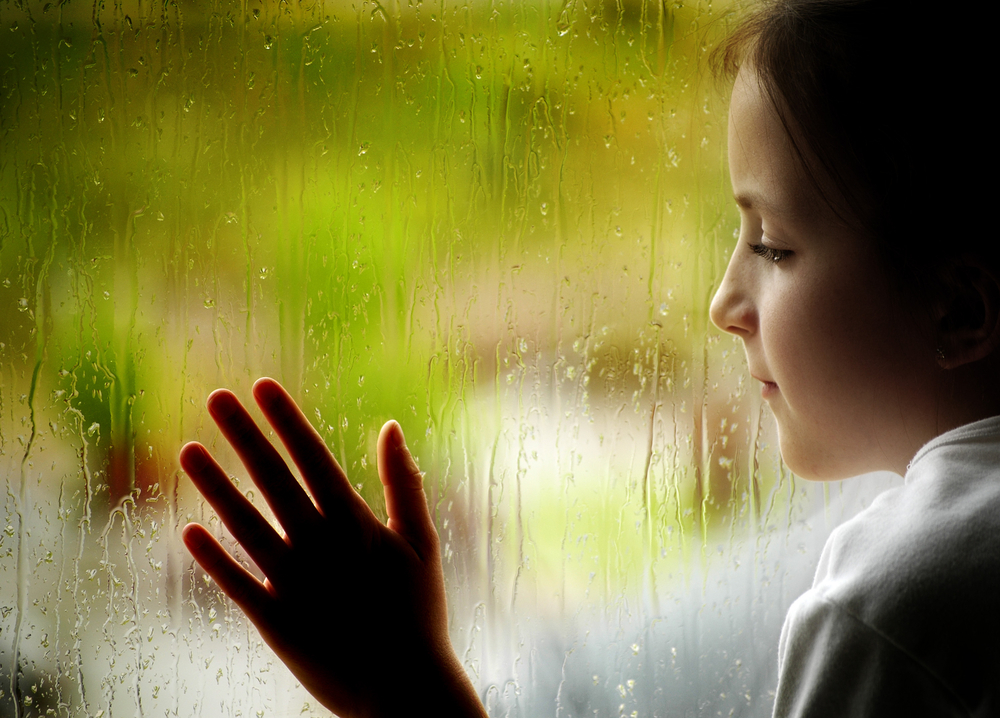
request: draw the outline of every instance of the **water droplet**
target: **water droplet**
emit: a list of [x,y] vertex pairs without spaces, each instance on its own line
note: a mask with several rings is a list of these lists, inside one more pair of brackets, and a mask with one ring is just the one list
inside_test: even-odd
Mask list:
[[270,35],[266,35],[265,37],[264,44],[265,49],[271,49],[273,45],[273,39]]
[[96,434],[99,434],[100,427],[99,423],[95,422],[90,425],[90,426],[87,430],[87,434],[92,437]]

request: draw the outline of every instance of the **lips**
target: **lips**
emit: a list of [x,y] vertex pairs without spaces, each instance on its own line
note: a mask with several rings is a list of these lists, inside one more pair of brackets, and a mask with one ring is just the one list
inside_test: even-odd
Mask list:
[[755,374],[751,374],[752,378],[762,383],[761,394],[762,394],[762,398],[767,399],[777,394],[778,392],[778,386],[775,382],[766,380],[761,378]]

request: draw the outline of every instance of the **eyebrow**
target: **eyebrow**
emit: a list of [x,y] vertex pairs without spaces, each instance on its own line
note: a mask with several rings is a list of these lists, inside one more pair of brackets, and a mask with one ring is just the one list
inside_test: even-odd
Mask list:
[[744,192],[733,195],[738,206],[746,210],[752,210],[756,209],[765,211],[772,214],[781,214],[780,208],[764,199],[763,196],[753,192]]
[[813,202],[799,202],[786,206],[769,201],[762,195],[753,191],[748,191],[735,194],[734,198],[738,206],[744,210],[762,212],[776,218],[782,218],[787,221],[809,221],[815,219],[822,210]]

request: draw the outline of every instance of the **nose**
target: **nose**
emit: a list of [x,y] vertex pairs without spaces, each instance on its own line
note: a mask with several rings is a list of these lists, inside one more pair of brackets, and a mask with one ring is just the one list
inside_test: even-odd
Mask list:
[[723,279],[710,305],[710,319],[720,329],[746,339],[757,330],[757,311],[753,300],[751,268],[742,250],[743,246],[740,242],[734,250]]

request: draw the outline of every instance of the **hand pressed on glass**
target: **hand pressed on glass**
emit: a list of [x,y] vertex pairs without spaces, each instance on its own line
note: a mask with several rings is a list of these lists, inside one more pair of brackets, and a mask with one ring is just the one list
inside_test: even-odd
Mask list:
[[265,377],[254,384],[253,397],[300,470],[308,495],[233,393],[219,389],[208,398],[209,412],[240,458],[284,530],[283,537],[258,512],[201,444],[193,442],[182,447],[179,462],[229,530],[265,575],[263,583],[239,564],[204,527],[193,523],[184,528],[183,539],[195,559],[258,628],[263,638],[308,690],[325,705],[342,716],[389,715],[415,703],[431,702],[458,715],[484,715],[474,690],[454,654],[449,640],[443,575],[437,534],[430,517],[419,471],[407,449],[398,423],[386,423],[378,439],[378,472],[384,487],[389,525],[383,525],[352,487],[324,442],[280,384]]

